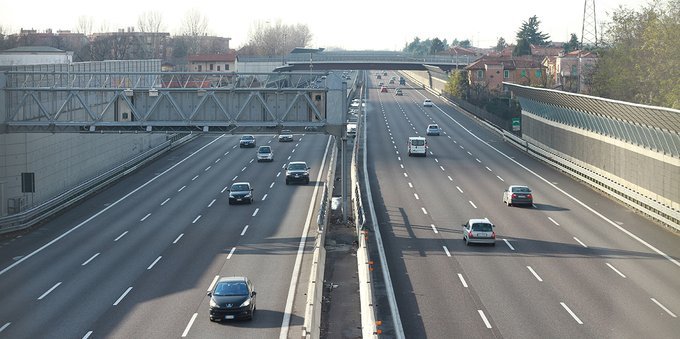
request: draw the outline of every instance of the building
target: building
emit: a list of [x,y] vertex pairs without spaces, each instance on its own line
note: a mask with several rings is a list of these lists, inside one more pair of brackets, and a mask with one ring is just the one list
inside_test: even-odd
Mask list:
[[234,72],[236,68],[235,66],[236,58],[235,52],[231,51],[232,52],[221,54],[203,54],[189,55],[187,59],[188,63],[188,71],[193,72]]
[[542,63],[546,68],[548,72],[550,87],[576,93],[590,93],[590,80],[598,59],[597,55],[592,52],[583,51],[583,52],[577,50],[567,53],[561,53],[557,56],[553,57],[545,57]]
[[18,47],[2,51],[0,51],[0,67],[9,66],[32,65],[55,64],[70,64],[73,60],[73,52],[60,50],[56,48],[43,46],[27,46],[23,47]]
[[480,86],[487,89],[491,92],[503,92],[502,82],[511,82],[523,85],[531,85],[545,87],[547,76],[544,68],[540,61],[530,56],[517,57],[497,56],[484,56],[471,64],[465,68],[468,72],[469,85],[473,88]]

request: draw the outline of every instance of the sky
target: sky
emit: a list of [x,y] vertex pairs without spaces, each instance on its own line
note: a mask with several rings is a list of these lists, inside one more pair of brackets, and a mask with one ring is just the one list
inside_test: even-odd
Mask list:
[[[309,0],[253,0],[249,1],[211,0],[195,1],[125,0],[107,1],[91,0],[37,1],[0,0],[0,27],[7,33],[17,33],[20,29],[53,30],[75,30],[80,17],[92,18],[94,31],[111,31],[135,25],[140,14],[152,11],[160,13],[167,33],[176,34],[187,13],[195,9],[207,19],[209,34],[231,38],[230,48],[238,48],[246,43],[255,25],[279,22],[290,25],[306,23],[312,34],[311,47],[338,48],[349,50],[401,50],[417,36],[422,40],[435,37],[449,41],[469,39],[477,47],[493,47],[501,36],[509,43],[514,42],[516,33],[523,22],[535,14],[540,21],[539,30],[550,35],[551,41],[568,41],[571,33],[576,33],[580,40],[584,0],[557,1],[553,0],[479,0],[447,1],[433,0],[422,3],[417,1],[337,0],[331,1]],[[610,19],[612,12],[620,6],[638,9],[648,4],[649,0],[596,0],[596,14],[598,25]]]

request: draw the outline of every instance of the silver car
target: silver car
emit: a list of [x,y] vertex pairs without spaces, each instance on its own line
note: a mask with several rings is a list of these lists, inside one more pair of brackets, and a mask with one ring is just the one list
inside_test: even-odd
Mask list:
[[441,131],[438,125],[436,124],[430,124],[427,126],[426,133],[429,136],[439,136]]
[[503,192],[503,203],[508,206],[519,205],[524,205],[533,206],[533,195],[531,190],[529,187],[522,185],[511,185]]
[[477,243],[490,244],[495,247],[496,237],[495,233],[493,229],[496,226],[490,222],[487,218],[478,218],[474,219],[469,219],[466,223],[462,225],[464,227],[463,234],[463,239],[468,246],[471,243]]
[[270,146],[261,146],[258,148],[257,155],[257,162],[266,161],[270,162],[274,160],[274,157],[273,152]]

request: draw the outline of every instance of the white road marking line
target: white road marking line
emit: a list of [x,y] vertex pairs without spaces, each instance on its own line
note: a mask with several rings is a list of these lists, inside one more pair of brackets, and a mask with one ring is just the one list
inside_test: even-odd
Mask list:
[[[285,169],[286,168],[286,164],[283,164],[282,167],[282,169]],[[290,158],[290,157],[289,156],[289,158]]]
[[445,246],[443,246],[443,248],[445,252],[448,257],[451,257],[451,255],[447,247]]
[[434,224],[431,224],[432,229],[435,234],[438,234],[438,231]]
[[405,177],[408,177],[408,174],[405,172],[403,173]]
[[204,171],[207,171],[211,169],[211,166],[208,166],[207,169],[206,167]]
[[147,270],[148,270],[152,269],[157,262],[162,258],[162,256],[158,256],[158,258],[148,266]]
[[584,247],[587,248],[588,246],[578,239],[579,238],[573,237],[574,241],[575,240]]
[[173,242],[173,244],[175,244],[182,238],[184,234],[183,233],[179,235]]
[[489,167],[485,166],[486,169],[491,172],[492,171]]
[[606,265],[614,271],[623,278],[626,278],[626,276],[618,270],[612,265],[610,263],[606,263]]
[[291,153],[295,153],[296,149],[293,149]]
[[269,189],[270,187],[270,189],[274,186],[275,182],[272,182],[270,185]]
[[194,313],[191,318],[184,331],[181,337],[186,337],[194,322],[197,317],[197,313]]
[[410,188],[413,188],[413,186],[411,182],[408,183],[408,184]]
[[228,151],[224,153],[224,156],[228,155],[230,152]]
[[437,158],[433,159],[436,160],[434,161],[438,163],[439,162]]
[[180,192],[185,188],[187,187],[185,186],[183,186],[177,191]]
[[115,237],[114,242],[118,241],[120,239],[128,233],[128,231],[125,231],[116,238]]
[[439,166],[442,171],[445,171],[445,169],[441,166]]
[[399,151],[397,151],[399,150],[395,151],[397,155],[399,155]]
[[465,279],[464,279],[463,275],[459,273],[458,276],[463,286],[463,287],[468,288],[468,284],[467,284]]
[[245,225],[245,226],[242,231],[240,235],[243,236],[246,232],[249,227],[249,225]]
[[234,149],[238,146],[235,145],[231,148]]
[[450,139],[451,139],[451,136],[449,135],[446,136]]
[[249,163],[254,163],[252,162],[256,159],[252,158]]
[[12,322],[8,322],[1,327],[0,328],[0,332],[1,332],[7,328],[11,323]]
[[235,247],[232,247],[232,248],[229,253],[226,259],[228,259],[226,260],[230,259],[235,251]]
[[113,306],[117,306],[123,299],[132,289],[134,287],[130,287],[114,302]]
[[547,218],[551,221],[551,222],[557,226],[560,226],[560,224],[555,221],[555,220],[550,217]]
[[166,198],[161,204],[161,206],[165,205],[167,202],[171,200],[171,198]]
[[262,199],[262,201],[265,201],[268,195],[269,194],[265,194]]
[[667,308],[659,302],[654,298],[650,298],[650,299],[667,313],[674,318],[677,318],[677,316]]
[[429,152],[431,156],[432,154],[433,156],[433,152],[432,151]]
[[515,251],[515,249],[510,243],[507,239],[503,239],[503,240],[509,248],[513,251]]
[[461,193],[463,193],[462,189],[458,186],[456,186],[457,190]]
[[[94,331],[89,331],[81,338],[84,339],[88,339],[93,332]],[[1,332],[3,330],[1,329],[0,329]]]
[[458,146],[462,149],[463,149],[465,148],[461,145]]
[[467,154],[471,156],[472,156],[472,153],[469,151],[467,151]]
[[195,224],[202,216],[203,215],[198,215],[192,222],[192,224]]
[[256,209],[252,215],[253,217],[257,215],[259,211],[259,208],[256,208]]
[[476,209],[477,209],[477,206],[471,201],[469,201],[470,204]]
[[281,174],[281,172],[279,171],[276,176],[278,178]]
[[576,315],[564,302],[560,302],[560,303],[565,310],[575,319],[577,323],[582,324],[584,323],[576,316]]
[[62,282],[58,282],[52,287],[41,295],[37,300],[41,300],[47,296],[50,293],[54,290],[59,286],[63,283]]
[[140,222],[142,222],[146,220],[150,215],[151,217],[151,213],[149,213],[141,219],[140,218]]
[[504,179],[501,177],[497,175],[497,178],[503,182],[504,182]]
[[447,176],[450,181],[453,181],[453,179],[449,176]]
[[416,200],[419,200],[419,198],[418,194],[414,193],[414,196]]
[[481,162],[478,158],[474,159],[479,163],[481,163]]
[[392,146],[396,149],[397,149],[397,146],[395,145]]
[[215,163],[219,163],[217,162],[221,161],[221,158],[217,158],[219,159],[216,159]]
[[241,171],[242,171],[242,172],[246,170],[247,167],[243,167]]
[[423,207],[421,208],[423,212],[423,213],[427,215],[428,214],[427,210]]
[[192,181],[194,181],[199,177],[197,174],[196,176],[192,178]]
[[542,282],[543,281],[541,277],[537,274],[531,266],[526,266],[528,269],[535,277],[539,282]]
[[294,146],[297,147],[299,146],[299,143],[298,143]]
[[207,290],[207,292],[213,291],[212,290],[214,287],[219,278],[219,275],[216,275],[209,286]]
[[216,201],[216,199],[214,199],[209,203],[208,207],[210,208]]
[[397,157],[399,162],[400,160],[401,162],[401,157]]
[[101,254],[99,252],[95,254],[87,260],[80,265],[83,266],[84,266],[88,264],[89,263],[98,256]]
[[[221,193],[224,193],[228,188],[228,186],[225,186],[221,191]],[[232,180],[233,182],[236,178],[236,177]]]
[[402,164],[400,164],[401,169],[404,169],[404,165]]
[[[291,156],[288,156],[287,160],[290,160],[291,158]],[[285,166],[285,165],[284,164],[284,166]]]
[[482,310],[478,310],[478,312],[483,321],[485,325],[488,329],[491,329],[492,327],[490,323]]
[[455,140],[452,141],[457,144],[457,141]]

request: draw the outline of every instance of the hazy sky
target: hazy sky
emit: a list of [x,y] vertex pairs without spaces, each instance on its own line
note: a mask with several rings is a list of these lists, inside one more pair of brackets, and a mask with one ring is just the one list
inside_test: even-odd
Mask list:
[[[109,1],[93,0],[37,1],[15,0],[0,0],[0,24],[5,32],[16,33],[22,28],[43,31],[50,28],[54,31],[63,29],[75,31],[79,16],[92,17],[94,31],[111,31],[130,26],[136,26],[139,15],[150,10],[161,13],[166,32],[176,34],[187,12],[193,8],[207,17],[210,34],[232,38],[230,47],[238,48],[247,42],[249,34],[256,22],[266,23],[280,21],[285,24],[307,24],[313,35],[312,47],[339,47],[350,50],[377,49],[400,50],[417,36],[422,39],[439,37],[448,41],[470,39],[475,46],[485,47],[494,46],[501,35],[508,42],[514,42],[516,33],[522,22],[534,15],[539,17],[541,31],[550,35],[552,41],[567,41],[571,33],[576,33],[580,39],[584,0],[477,0],[417,1],[337,0],[332,1],[316,0],[248,0],[195,1],[121,0]],[[649,2],[646,0],[596,0],[597,16],[599,24],[610,18],[610,13],[620,5],[638,9]]]

